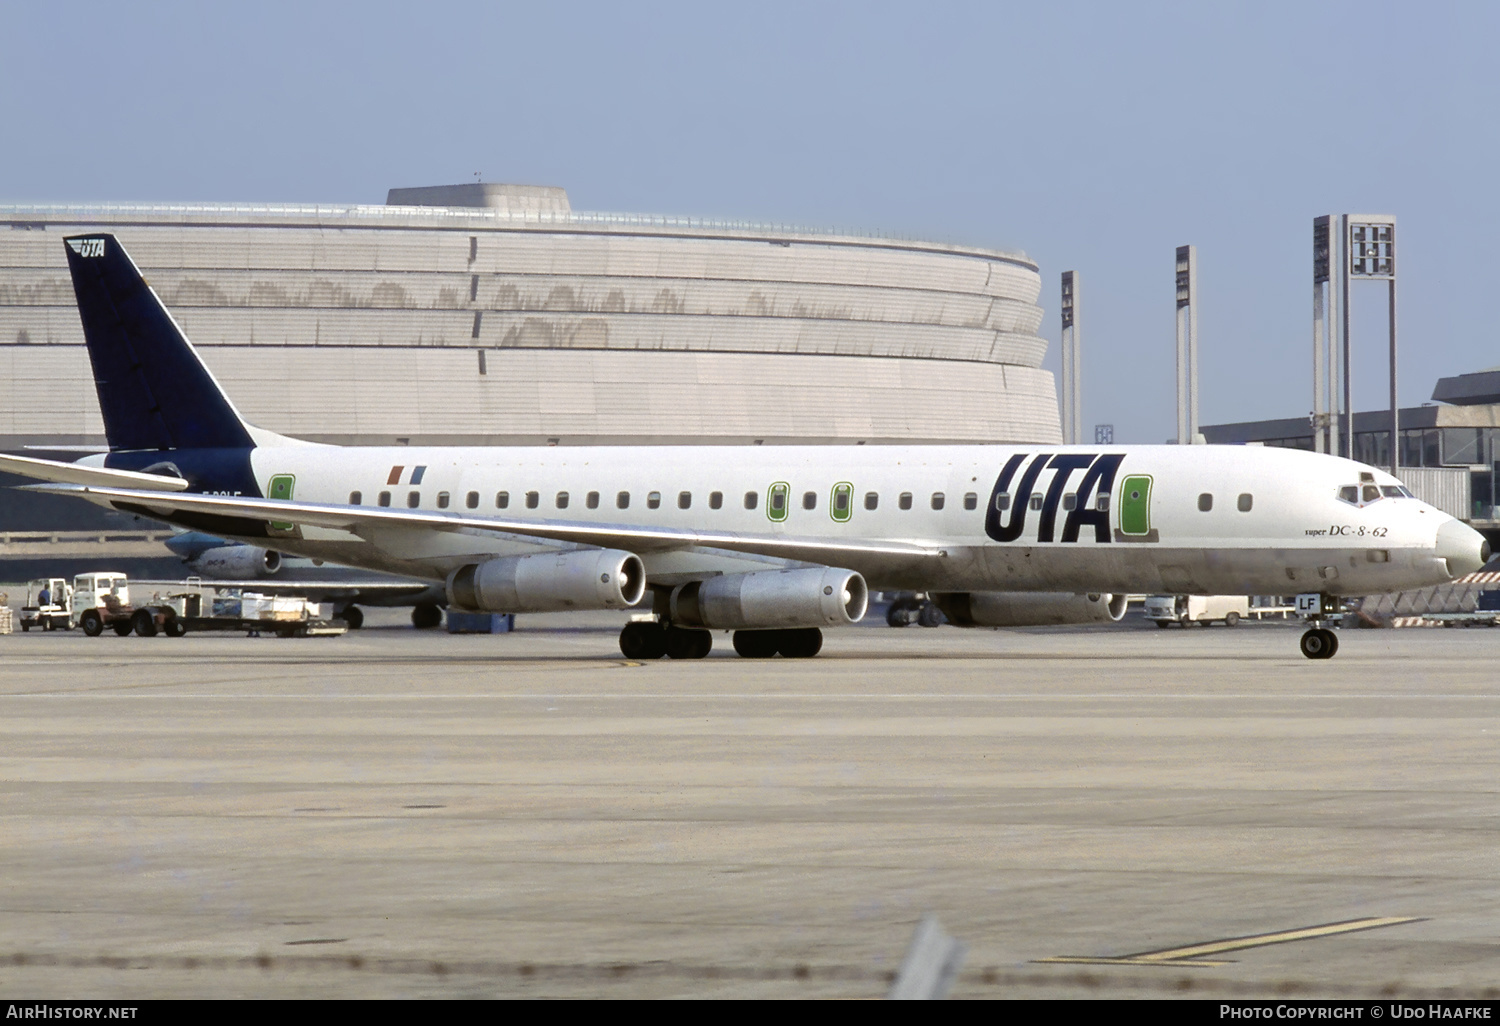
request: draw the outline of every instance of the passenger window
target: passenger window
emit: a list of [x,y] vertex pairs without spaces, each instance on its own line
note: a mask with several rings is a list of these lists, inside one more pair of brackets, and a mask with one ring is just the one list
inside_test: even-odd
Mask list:
[[941,492],[936,492],[931,495],[930,503],[933,510],[943,510],[945,503],[945,495]]
[[1353,485],[1342,486],[1339,490],[1338,497],[1343,501],[1353,504],[1358,504],[1358,486]]
[[586,507],[589,509],[598,509],[600,502],[600,493],[596,491],[590,491],[586,497]]
[[527,509],[536,509],[539,505],[539,492],[533,491],[527,491],[525,499]]
[[625,509],[629,508],[630,502],[630,493],[626,491],[617,492],[616,503],[618,509]]
[[1038,511],[1042,509],[1043,503],[1043,495],[1040,493],[1031,493],[1029,507],[1034,511]]
[[868,492],[864,497],[864,509],[871,511],[878,509],[879,499],[878,492]]
[[692,502],[692,496],[690,491],[683,491],[678,494],[677,503],[679,509],[690,509]]
[[710,492],[709,501],[709,508],[716,510],[721,509],[723,504],[723,493],[718,491]]
[[1364,502],[1372,502],[1377,500],[1381,497],[1379,488],[1372,484],[1365,484],[1362,490]]
[[450,493],[445,491],[443,492],[439,492],[437,498],[437,507],[440,509],[445,509],[449,507],[450,501]]
[[1100,511],[1108,511],[1110,507],[1110,493],[1106,492],[1102,492],[1097,495],[1096,508]]
[[388,491],[381,491],[378,496],[378,505],[382,507],[389,507],[391,504],[391,493]]
[[410,491],[407,497],[407,504],[409,508],[417,508],[420,504],[420,491]]
[[469,491],[466,496],[466,507],[470,509],[476,509],[479,503],[479,493],[476,491]]
[[804,493],[802,500],[802,505],[805,510],[812,510],[816,508],[817,494],[810,491]]
[[1213,504],[1213,497],[1211,493],[1202,493],[1198,496],[1197,505],[1198,511],[1206,512],[1211,511]]
[[898,498],[898,507],[902,510],[910,510],[912,506],[913,497],[911,492],[902,492]]
[[747,510],[756,510],[758,503],[758,492],[745,492],[744,499],[744,508]]
[[567,509],[570,500],[568,491],[559,491],[555,497],[555,507],[558,509]]
[[994,501],[995,509],[1002,512],[1009,509],[1011,504],[1011,496],[1007,493],[1002,492],[996,494]]
[[508,508],[509,502],[509,494],[505,491],[501,491],[496,493],[495,504],[496,508],[501,509]]
[[647,502],[648,508],[653,509],[659,508],[661,503],[661,493],[657,491],[648,492]]
[[1076,493],[1066,493],[1063,497],[1063,509],[1066,511],[1072,511],[1076,508],[1077,500]]
[[1402,493],[1401,489],[1395,486],[1381,486],[1381,491],[1384,496],[1394,498],[1401,497]]
[[350,493],[349,500],[349,505],[362,505],[362,493],[359,491],[354,491]]
[[1240,512],[1250,512],[1253,505],[1253,496],[1249,493],[1243,493],[1238,496],[1237,507]]
[[971,511],[977,509],[978,498],[976,493],[970,493],[964,494],[964,509]]

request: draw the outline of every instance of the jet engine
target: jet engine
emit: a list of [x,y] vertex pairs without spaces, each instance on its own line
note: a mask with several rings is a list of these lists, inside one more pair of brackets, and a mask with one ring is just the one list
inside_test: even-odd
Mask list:
[[237,544],[206,549],[187,561],[187,565],[197,573],[205,577],[229,580],[239,580],[275,576],[282,568],[282,556],[279,552],[245,544]]
[[723,575],[679,586],[671,593],[670,614],[673,625],[719,629],[752,629],[842,626],[862,619],[868,603],[868,590],[862,575],[846,569],[812,568]]
[[624,609],[637,603],[644,594],[646,575],[641,559],[628,551],[591,549],[498,558],[461,567],[447,577],[447,595],[450,606],[472,610],[509,613]]
[[1123,618],[1127,603],[1126,594],[1090,593],[958,592],[954,593],[932,593],[931,598],[953,625],[963,627],[1014,627],[1113,622]]

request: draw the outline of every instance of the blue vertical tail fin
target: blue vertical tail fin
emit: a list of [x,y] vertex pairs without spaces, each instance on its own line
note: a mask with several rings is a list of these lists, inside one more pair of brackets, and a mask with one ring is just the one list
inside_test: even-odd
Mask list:
[[110,233],[66,237],[67,255],[108,442],[112,450],[156,450],[254,447],[251,431],[120,243]]

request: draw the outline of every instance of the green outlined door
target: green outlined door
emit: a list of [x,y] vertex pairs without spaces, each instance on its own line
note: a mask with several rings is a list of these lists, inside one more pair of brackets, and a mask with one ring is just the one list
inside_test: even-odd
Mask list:
[[[292,501],[295,487],[295,475],[289,474],[273,475],[269,481],[267,498],[285,501]],[[273,535],[287,536],[300,535],[296,525],[288,522],[268,522],[269,532]]]
[[1153,481],[1151,475],[1132,475],[1126,477],[1119,488],[1118,499],[1120,533],[1127,536],[1144,537],[1151,533],[1150,514],[1150,500]]
[[846,482],[840,482],[833,486],[830,499],[830,516],[835,522],[844,523],[850,520],[852,513],[852,483]]
[[766,510],[768,518],[774,522],[781,522],[786,520],[788,513],[789,484],[785,482],[776,482],[769,486],[767,497]]

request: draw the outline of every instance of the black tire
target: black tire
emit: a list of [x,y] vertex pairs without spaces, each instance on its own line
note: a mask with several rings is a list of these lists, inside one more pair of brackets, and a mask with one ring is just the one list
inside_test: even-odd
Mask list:
[[[143,609],[137,611],[132,617],[129,625],[136,635],[143,638],[154,637],[157,633],[157,626],[152,613],[148,610]],[[117,633],[120,628],[116,625]]]
[[1229,611],[1224,618],[1224,625],[1227,627],[1234,627],[1239,623],[1240,617],[1238,613],[1234,611]]
[[1159,620],[1155,621],[1157,628],[1166,629],[1172,625],[1172,621],[1166,620]]
[[186,626],[179,620],[174,617],[168,619],[164,625],[163,630],[168,637],[177,638],[184,636],[187,632]]
[[441,607],[433,603],[418,603],[413,608],[411,614],[411,622],[416,629],[431,629],[441,626],[443,619],[443,612]]
[[134,626],[133,619],[118,620],[111,624],[112,629],[117,636],[124,637],[132,633]]
[[712,636],[709,631],[674,627],[668,627],[665,632],[665,654],[672,659],[701,659],[708,655],[712,646]]
[[740,630],[733,633],[733,647],[740,656],[745,658],[760,659],[775,657],[778,649],[778,632],[767,630]]
[[1303,655],[1310,659],[1329,659],[1336,653],[1338,645],[1337,637],[1330,631],[1322,628],[1316,628],[1306,631],[1302,636],[1300,642],[1300,648]]
[[823,641],[822,631],[817,628],[779,630],[777,645],[779,653],[786,658],[812,658],[820,652]]
[[21,626],[23,633],[29,632],[30,628],[29,624],[23,621],[21,624]]
[[920,626],[926,628],[934,628],[942,625],[944,618],[941,612],[934,603],[927,601],[920,606],[917,621]]
[[101,635],[104,627],[103,620],[97,610],[89,609],[80,614],[79,624],[85,635],[91,637],[97,637]]
[[660,658],[666,654],[666,631],[659,623],[640,621],[626,624],[621,632],[619,642],[622,653],[629,659],[647,660]]
[[351,604],[336,614],[336,619],[342,620],[350,630],[357,630],[362,627],[364,620],[362,611],[356,606]]

